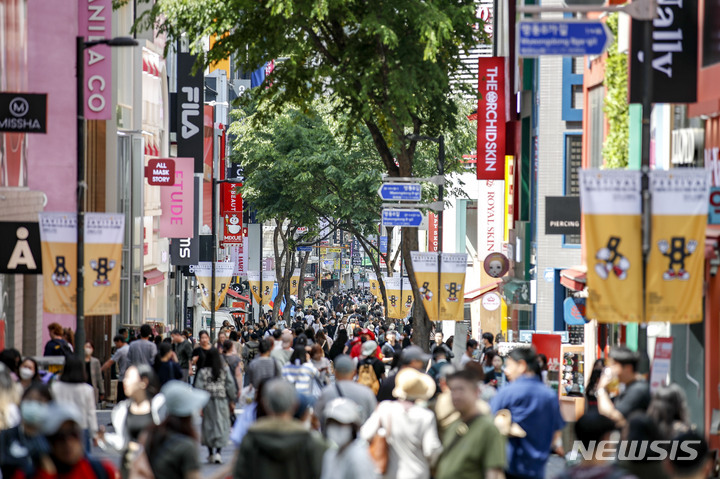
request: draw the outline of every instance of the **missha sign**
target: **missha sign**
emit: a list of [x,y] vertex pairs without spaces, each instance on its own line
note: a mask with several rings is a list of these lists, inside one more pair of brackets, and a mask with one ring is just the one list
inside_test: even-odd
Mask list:
[[501,57],[480,57],[479,62],[479,95],[477,117],[477,178],[481,180],[498,180],[503,181],[505,176],[505,127],[506,119],[505,96],[505,59]]
[[[653,54],[651,59],[653,76],[652,103],[694,103],[697,99],[698,43],[698,2],[689,0],[657,0],[657,14],[653,22],[652,49]],[[630,103],[640,103],[645,86],[643,75],[644,48],[643,35],[643,21],[632,20],[630,76]]]
[[[108,120],[112,118],[112,99],[111,76],[112,67],[111,52],[111,47],[104,45],[96,45],[85,49],[83,57],[85,74],[84,85],[85,118],[89,120]],[[112,15],[112,0],[80,0],[78,4],[79,16],[79,35],[84,37],[86,41],[95,41],[112,37],[111,21]]]

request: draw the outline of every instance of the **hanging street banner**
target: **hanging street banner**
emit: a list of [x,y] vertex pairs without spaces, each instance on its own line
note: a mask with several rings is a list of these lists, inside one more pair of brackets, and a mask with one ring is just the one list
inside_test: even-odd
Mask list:
[[248,274],[248,282],[250,290],[255,300],[258,304],[261,302],[260,289],[260,271],[248,271],[247,276]]
[[263,271],[262,276],[262,295],[263,305],[268,305],[273,298],[273,289],[275,285],[276,281],[276,275],[275,271]]
[[290,286],[289,291],[291,296],[297,296],[298,294],[300,282],[300,275],[301,271],[299,268],[295,268],[290,279]]
[[641,175],[640,171],[588,169],[580,171],[581,204],[588,260],[587,284],[589,293],[587,304],[587,319],[596,319],[601,323],[642,322],[643,318],[642,284],[643,276],[641,218]]
[[77,226],[76,213],[42,212],[39,217],[43,270],[43,308],[45,312],[59,314],[76,314],[76,293],[77,253],[76,249],[77,237]]
[[709,193],[710,176],[706,169],[673,169],[669,171],[651,171],[649,187],[652,201],[651,248],[646,271],[646,321],[660,321],[680,324],[702,322],[703,316],[704,250],[707,221],[707,200]]
[[160,191],[162,214],[159,219],[159,236],[169,238],[186,238],[194,236],[194,219],[195,215],[194,204],[194,187],[193,158],[175,158],[175,179],[173,185],[162,187]]
[[505,57],[479,57],[479,83],[478,81],[479,96],[477,114],[477,180],[498,180],[503,181],[505,177],[505,147],[506,105]]
[[85,273],[84,292],[84,300],[85,316],[120,314],[120,305],[119,301],[122,258],[122,250],[124,235],[124,215],[119,213],[86,213],[84,227],[84,269]]
[[[215,292],[216,296],[215,307],[216,312],[220,308],[231,285],[234,268],[233,262],[215,262]],[[195,274],[202,293],[201,305],[207,310],[211,310],[211,303],[212,299],[210,295],[212,284],[212,262],[199,262],[195,269]]]
[[438,321],[439,313],[437,288],[438,282],[438,252],[418,252],[412,251],[411,257],[416,280],[423,305],[430,321]]
[[409,279],[398,276],[384,277],[385,286],[387,291],[388,299],[387,317],[393,319],[405,319],[412,308],[413,298],[412,288]]
[[416,279],[425,309],[431,321],[439,321],[443,320],[460,321],[464,319],[464,292],[467,258],[467,253],[441,253],[440,289],[438,286],[438,253],[411,252],[411,256]]
[[[119,314],[120,278],[124,232],[124,216],[116,213],[86,213],[84,233],[85,237],[85,291],[84,296],[85,316]],[[39,212],[42,259],[43,265],[44,311],[57,314],[76,314],[77,234],[77,226],[76,213]]]
[[382,302],[382,295],[377,276],[377,274],[373,272],[374,273],[368,273],[368,280],[370,289],[370,293],[377,299]]

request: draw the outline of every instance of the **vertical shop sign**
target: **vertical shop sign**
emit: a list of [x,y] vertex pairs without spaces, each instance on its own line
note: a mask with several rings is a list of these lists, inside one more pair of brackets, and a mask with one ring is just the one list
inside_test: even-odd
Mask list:
[[198,234],[198,219],[200,187],[200,178],[194,177],[192,181],[193,187],[193,204],[192,225],[193,223],[192,235],[182,238],[175,238],[171,240],[170,249],[170,260],[172,265],[179,266],[186,266],[199,264],[200,256],[200,242]]
[[163,186],[160,191],[161,197],[161,206],[163,213],[159,219],[159,236],[170,238],[186,238],[194,236],[194,219],[195,215],[194,204],[194,191],[193,158],[175,158],[175,181],[173,186]]
[[478,83],[479,95],[477,115],[477,178],[481,180],[504,180],[505,174],[505,129],[506,125],[505,72],[505,57],[480,57],[479,62],[479,70]]
[[652,392],[661,387],[666,386],[670,370],[673,345],[673,338],[656,338],[655,349],[651,368],[650,381],[650,390]]
[[614,170],[581,170],[580,175],[582,216],[585,227],[588,262],[587,282],[589,294],[587,305],[587,317],[603,323],[642,322],[643,318],[642,282],[643,270],[641,235],[641,175],[640,171]]
[[177,52],[177,101],[176,106],[177,116],[176,120],[177,142],[177,156],[194,158],[194,173],[203,173],[203,119],[204,87],[203,70],[199,68],[193,75],[193,66],[197,58],[189,52],[189,48],[179,40]]
[[707,222],[707,200],[709,193],[709,173],[704,169],[675,169],[668,171],[650,171],[650,183],[652,220],[651,225],[651,248],[646,271],[646,321],[665,321],[678,324],[702,322],[703,317],[704,245]]
[[243,201],[239,189],[240,185],[226,183],[222,183],[223,213],[224,228],[223,231],[223,242],[226,244],[242,244],[243,234]]
[[490,253],[503,251],[505,203],[505,192],[504,181],[492,180],[480,181],[480,189],[478,203],[478,235],[479,241],[478,256],[480,260],[484,260]]
[[[110,120],[112,116],[112,70],[111,47],[107,45],[96,45],[85,49],[83,54],[84,82],[84,114],[86,120]],[[84,37],[86,41],[100,40],[112,37],[111,21],[112,17],[112,0],[80,0],[78,7],[79,11],[79,35]]]

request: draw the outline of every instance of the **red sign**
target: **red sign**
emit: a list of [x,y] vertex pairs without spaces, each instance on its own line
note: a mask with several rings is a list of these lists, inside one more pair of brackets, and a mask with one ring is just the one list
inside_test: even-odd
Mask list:
[[175,182],[175,159],[155,159],[148,161],[148,165],[145,169],[145,176],[148,180],[149,185],[162,186],[173,186]]
[[477,178],[483,180],[505,180],[505,128],[506,124],[505,71],[505,57],[480,57],[479,62],[479,96],[477,118]]
[[538,333],[532,335],[532,344],[535,348],[537,354],[543,354],[547,357],[548,363],[548,372],[560,372],[562,361],[561,345],[562,345],[561,335],[557,334],[536,334]]
[[239,184],[222,183],[222,198],[223,202],[222,206],[224,219],[224,237],[223,242],[226,244],[242,244],[243,238],[243,202],[242,197],[239,191]]
[[438,223],[439,219],[437,214],[429,213],[428,216],[428,252],[437,252],[439,244]]

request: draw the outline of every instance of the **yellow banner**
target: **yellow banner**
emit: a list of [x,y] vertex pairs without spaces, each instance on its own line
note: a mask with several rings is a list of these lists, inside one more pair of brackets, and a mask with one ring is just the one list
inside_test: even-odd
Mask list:
[[[215,265],[215,295],[216,293],[215,308],[216,312],[221,307],[231,283],[234,270],[234,263],[230,262],[217,262]],[[212,286],[212,264],[209,262],[200,262],[194,269],[202,294],[201,304],[206,310],[210,310],[212,298],[210,294]]]
[[259,304],[261,300],[260,291],[260,271],[248,271],[248,283],[252,294],[256,302]]
[[85,282],[84,307],[86,315],[111,315],[120,313],[120,306],[119,302],[123,238],[124,240],[124,215],[109,213],[85,213],[84,260]]
[[643,310],[642,279],[643,274],[641,220],[641,175],[639,171],[617,170],[582,170],[580,174],[581,190],[581,199],[587,256],[587,284],[589,296],[587,303],[587,318],[603,323],[643,322]]
[[431,252],[427,253],[419,252],[411,252],[412,262],[416,280],[424,307],[430,321],[439,321],[439,311],[437,290],[438,278],[438,254]]
[[705,169],[674,169],[669,171],[651,171],[650,176],[650,189],[652,197],[651,248],[646,271],[646,320],[682,324],[702,322],[703,316],[704,250],[709,192],[709,175]]
[[388,298],[387,317],[393,319],[404,319],[408,314],[412,307],[413,299],[412,291],[409,279],[396,276],[383,278],[385,285]]
[[298,296],[300,281],[300,269],[295,269],[290,279],[290,285],[289,289],[290,295]]
[[[110,213],[87,213],[85,217],[84,234],[84,268],[85,272],[84,291],[84,312],[86,316],[119,314],[119,300],[120,274],[122,258],[122,244],[124,236],[124,216]],[[75,213],[39,213],[43,270],[43,311],[59,314],[76,314],[77,238],[77,222]]]
[[262,275],[262,305],[268,305],[272,299],[272,295],[274,286],[276,279],[276,275],[274,271],[264,271]]

